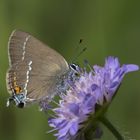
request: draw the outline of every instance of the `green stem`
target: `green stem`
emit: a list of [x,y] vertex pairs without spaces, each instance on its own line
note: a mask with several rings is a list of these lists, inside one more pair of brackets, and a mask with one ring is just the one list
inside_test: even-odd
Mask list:
[[118,132],[118,131],[112,124],[105,116],[104,116],[100,118],[100,120],[112,133],[117,139],[118,140],[124,140],[123,136]]

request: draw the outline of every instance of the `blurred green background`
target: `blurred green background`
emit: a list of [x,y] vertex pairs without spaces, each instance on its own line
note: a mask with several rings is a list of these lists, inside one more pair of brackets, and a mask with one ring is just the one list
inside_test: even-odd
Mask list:
[[[86,47],[88,48],[86,52],[79,57],[78,60],[82,65],[83,59],[87,59],[92,64],[96,64],[103,65],[105,57],[111,55],[119,57],[121,63],[131,63],[140,64],[140,1],[136,0],[63,0],[0,0],[0,140],[56,140],[52,135],[45,133],[49,130],[47,122],[47,117],[43,112],[39,112],[37,105],[23,109],[19,109],[13,106],[8,108],[5,105],[9,95],[6,89],[5,78],[6,71],[8,67],[7,44],[9,36],[12,30],[17,28],[30,33],[50,46],[60,52],[69,62],[73,57],[75,48],[78,46],[81,48]],[[113,123],[123,134],[130,133],[128,135],[135,139],[140,140],[140,76],[140,72],[135,72],[126,76],[116,98],[113,102],[108,111],[108,116]],[[112,134],[104,127],[104,135],[101,140],[115,140]],[[79,40],[83,38],[83,42],[79,45]]]

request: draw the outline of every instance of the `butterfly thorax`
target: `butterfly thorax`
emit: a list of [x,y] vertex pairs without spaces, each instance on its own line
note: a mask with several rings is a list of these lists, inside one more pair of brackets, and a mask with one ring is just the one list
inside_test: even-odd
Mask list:
[[80,71],[78,66],[74,64],[72,64],[68,66],[70,67],[68,71],[60,77],[58,78],[57,82],[56,86],[57,84],[56,92],[57,90],[57,94],[65,93],[69,88],[74,86],[75,80],[76,82],[79,78]]

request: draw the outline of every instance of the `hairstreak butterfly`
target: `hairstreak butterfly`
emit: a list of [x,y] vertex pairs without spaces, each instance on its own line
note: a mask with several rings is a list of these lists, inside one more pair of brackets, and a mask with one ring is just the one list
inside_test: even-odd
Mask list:
[[57,93],[65,91],[68,87],[68,83],[65,81],[71,80],[75,80],[75,74],[78,70],[78,66],[74,64],[68,65],[67,61],[60,54],[37,39],[28,33],[18,30],[14,30],[16,31],[13,31],[9,39],[8,47],[9,59],[9,69],[7,73],[7,87],[11,96],[8,100],[7,105],[8,107],[11,102],[15,102],[16,106],[22,108],[27,104],[29,104],[35,102],[40,102],[40,101],[48,98],[52,98]]

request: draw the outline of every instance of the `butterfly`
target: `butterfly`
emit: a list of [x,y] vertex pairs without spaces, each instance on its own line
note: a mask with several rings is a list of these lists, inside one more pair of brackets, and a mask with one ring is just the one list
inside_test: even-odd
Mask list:
[[55,94],[59,93],[64,92],[68,89],[69,85],[68,81],[73,81],[76,79],[75,75],[77,74],[78,70],[78,66],[74,64],[69,65],[63,56],[62,56],[57,52],[53,49],[43,43],[28,33],[18,30],[14,30],[10,36],[8,45],[9,67],[6,78],[7,82],[7,88],[11,96],[10,97],[7,102],[7,106],[9,106],[11,102],[14,102],[17,107],[22,108],[29,104],[43,100],[52,98]]

